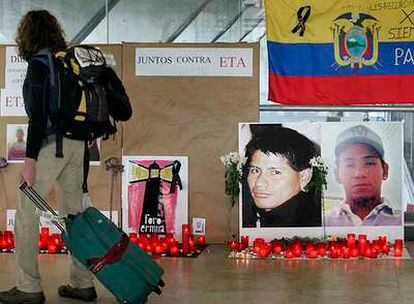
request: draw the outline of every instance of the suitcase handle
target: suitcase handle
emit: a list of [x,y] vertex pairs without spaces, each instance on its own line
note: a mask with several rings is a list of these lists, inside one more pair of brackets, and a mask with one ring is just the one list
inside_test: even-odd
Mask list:
[[[42,211],[52,215],[52,216],[57,217],[58,215],[48,203],[41,196],[33,187],[29,186],[26,182],[22,182],[18,187],[20,191],[26,195],[29,199],[29,200],[33,202],[38,209]],[[51,219],[53,220],[52,221],[55,225],[61,232],[65,231],[64,227],[56,220]]]

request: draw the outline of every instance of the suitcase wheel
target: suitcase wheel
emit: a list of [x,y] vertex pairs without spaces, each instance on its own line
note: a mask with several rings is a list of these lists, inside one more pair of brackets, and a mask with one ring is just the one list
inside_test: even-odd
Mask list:
[[164,281],[161,279],[158,284],[160,287],[164,287],[165,285]]
[[154,292],[159,295],[162,293],[160,288],[157,286],[154,288]]

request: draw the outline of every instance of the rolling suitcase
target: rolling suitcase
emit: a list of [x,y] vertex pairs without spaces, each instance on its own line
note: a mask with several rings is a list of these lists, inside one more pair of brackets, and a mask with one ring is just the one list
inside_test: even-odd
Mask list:
[[153,260],[151,256],[129,240],[127,235],[95,208],[89,207],[83,212],[63,218],[64,225],[56,218],[57,214],[50,206],[34,189],[24,182],[18,187],[36,206],[41,212],[53,215],[52,221],[62,232],[62,239],[71,254],[93,273],[106,288],[113,293],[119,303],[132,304],[145,303],[148,295],[153,292],[161,294],[160,287],[165,286],[161,278],[163,271]]

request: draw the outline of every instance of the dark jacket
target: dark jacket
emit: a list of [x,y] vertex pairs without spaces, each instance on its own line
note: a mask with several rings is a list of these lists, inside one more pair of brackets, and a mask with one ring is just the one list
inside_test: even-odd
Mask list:
[[48,135],[53,134],[53,128],[48,123],[48,106],[50,83],[48,67],[36,60],[29,60],[28,65],[27,72],[23,87],[23,96],[27,115],[29,119],[28,124],[28,130],[26,152],[26,157],[32,158],[37,160],[38,155],[43,143],[43,141]]
[[[258,219],[260,222],[260,227],[308,227],[321,226],[321,202],[320,195],[313,195],[303,192],[299,192],[299,193],[281,205],[273,209],[266,211],[263,209],[259,209],[254,206],[250,206],[251,211],[252,210],[250,218],[243,219],[243,227],[255,227]],[[251,205],[255,205],[252,201]]]

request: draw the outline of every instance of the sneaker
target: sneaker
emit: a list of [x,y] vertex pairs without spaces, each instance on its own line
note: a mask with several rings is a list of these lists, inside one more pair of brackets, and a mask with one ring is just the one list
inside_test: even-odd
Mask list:
[[61,297],[81,300],[89,302],[94,301],[97,297],[95,287],[85,288],[74,288],[69,285],[63,285],[58,288],[58,293]]
[[41,292],[29,293],[18,290],[17,287],[14,287],[8,291],[0,292],[0,303],[5,304],[43,304],[45,301],[45,297],[43,292]]

